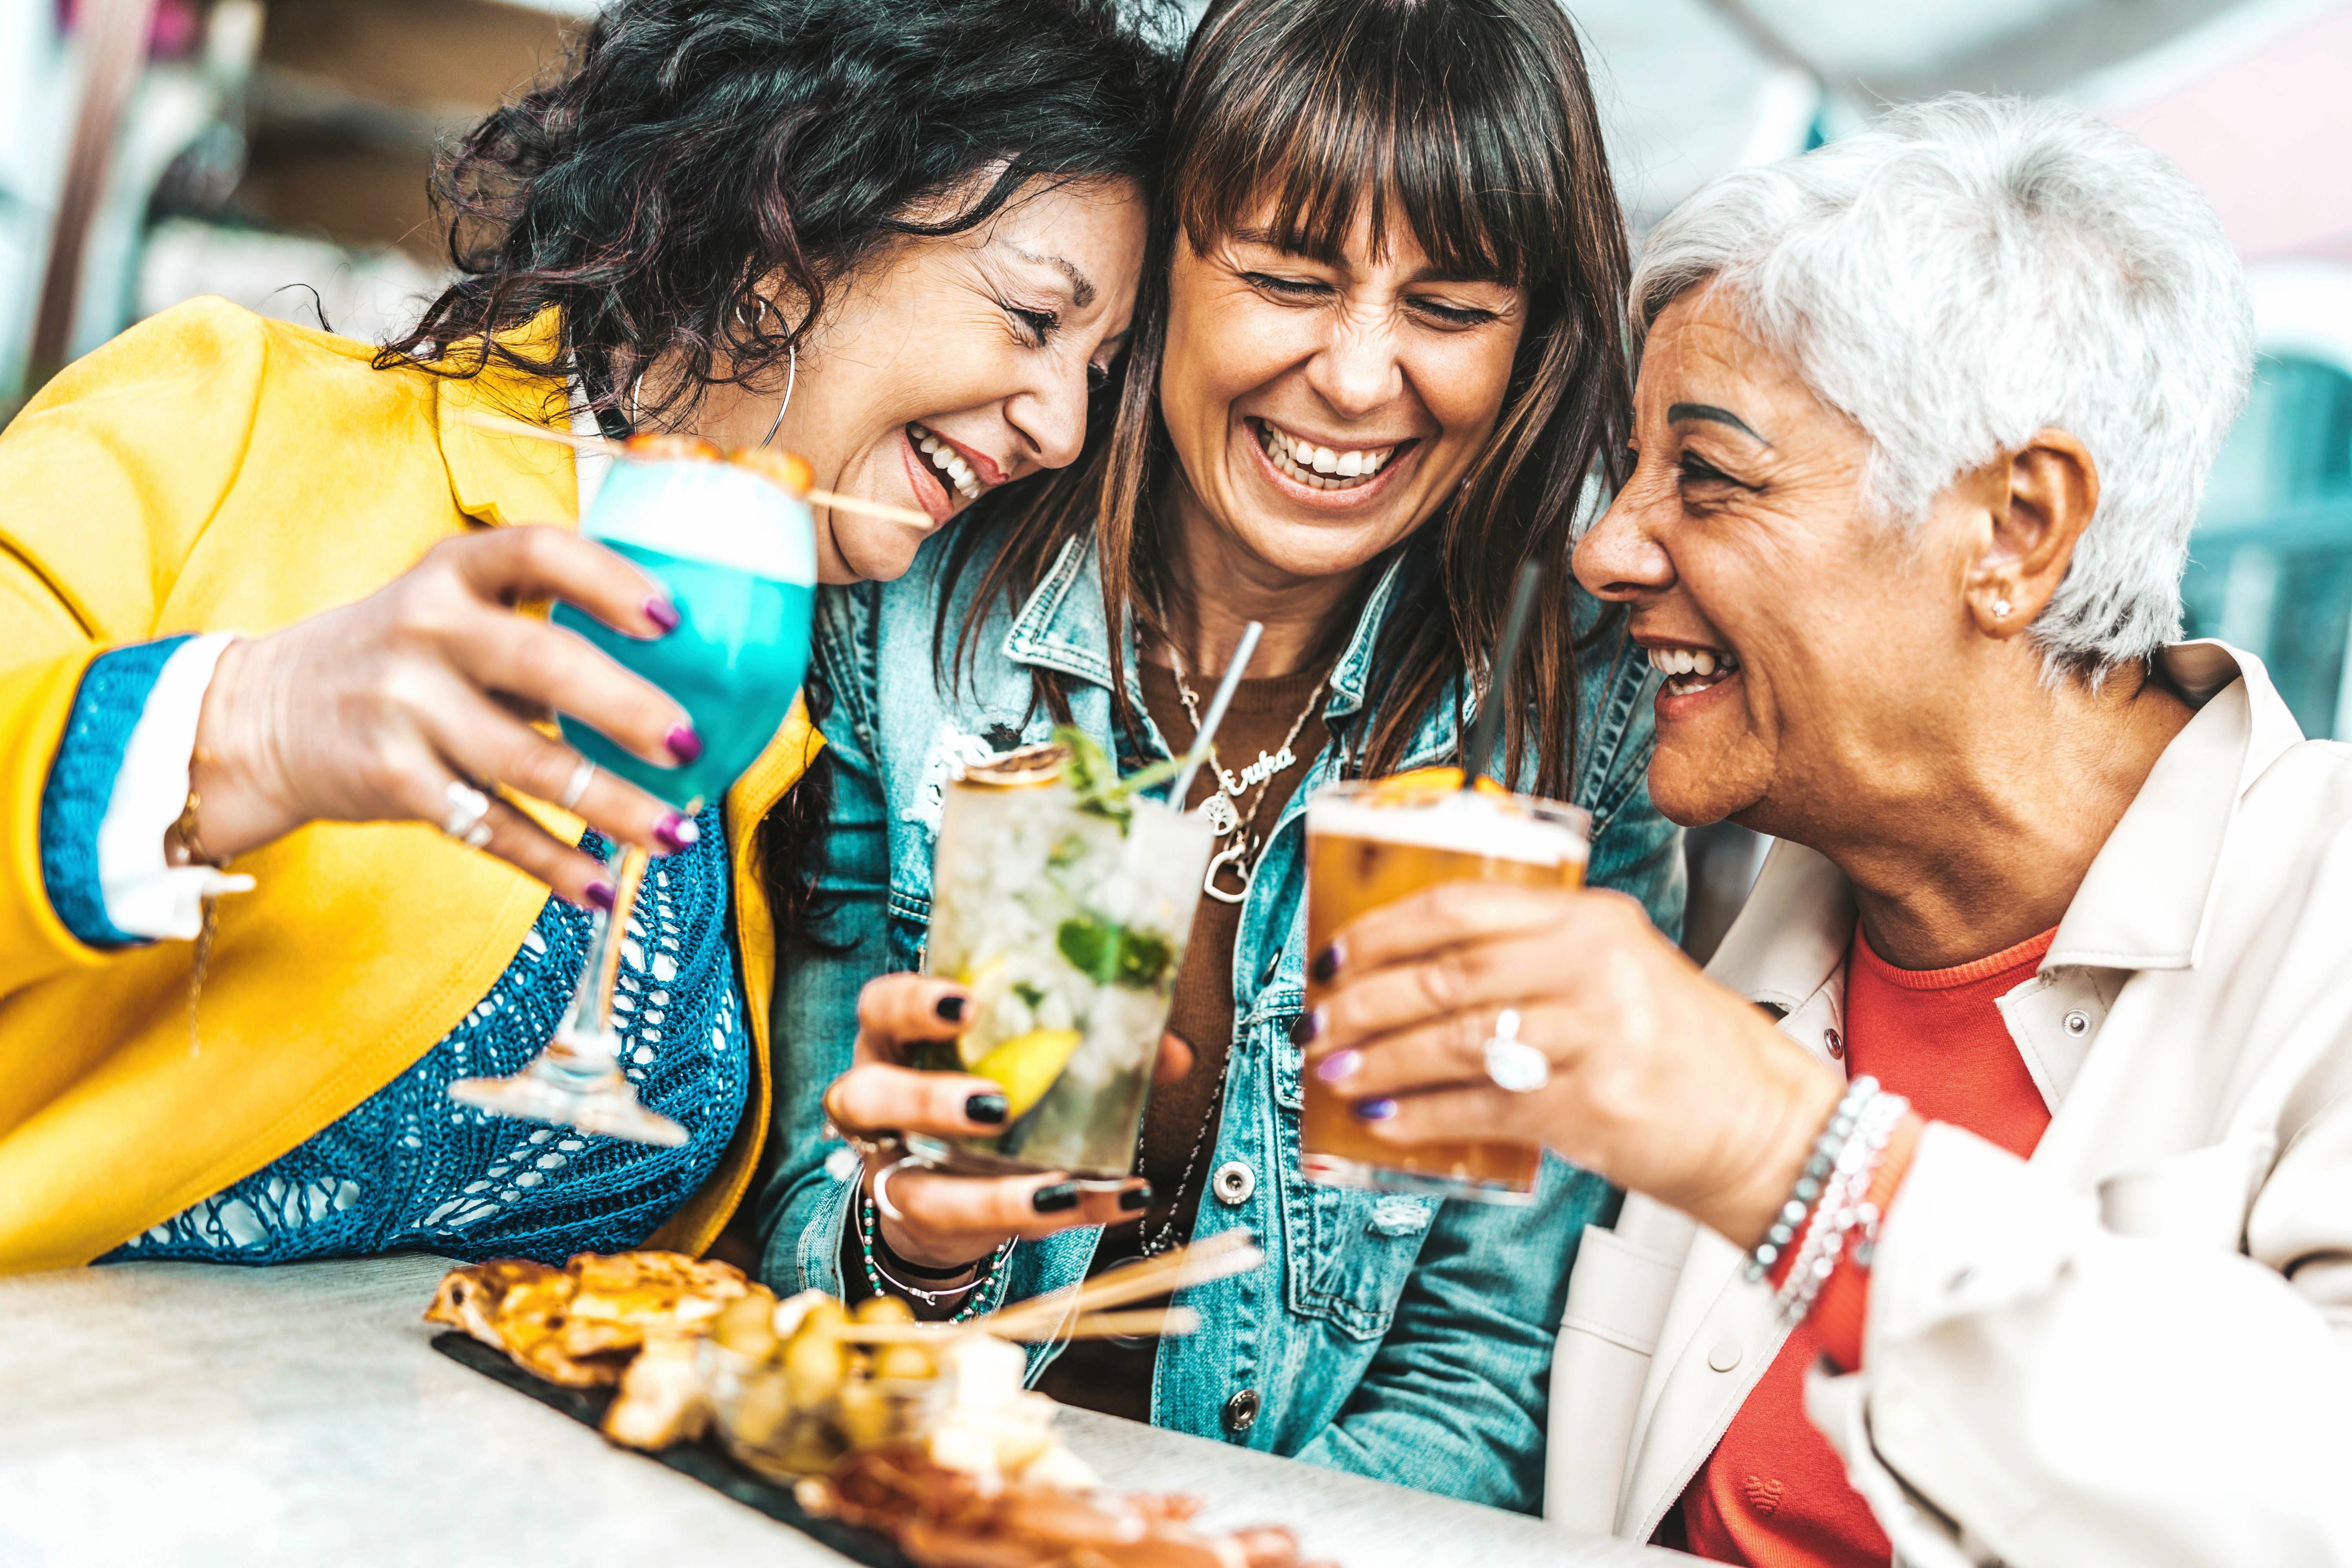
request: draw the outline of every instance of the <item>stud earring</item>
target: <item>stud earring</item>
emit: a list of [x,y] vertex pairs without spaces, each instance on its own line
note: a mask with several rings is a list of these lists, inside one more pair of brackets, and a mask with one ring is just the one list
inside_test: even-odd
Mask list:
[[1990,607],[1992,617],[1997,621],[2005,621],[2011,615],[2012,606],[2006,598],[1995,598]]

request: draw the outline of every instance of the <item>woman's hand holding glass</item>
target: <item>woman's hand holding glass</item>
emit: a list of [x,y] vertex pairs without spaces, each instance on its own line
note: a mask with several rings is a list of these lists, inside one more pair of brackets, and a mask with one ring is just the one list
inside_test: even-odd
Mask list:
[[[1636,901],[1613,892],[1456,884],[1440,886],[1364,916],[1314,961],[1331,975],[1327,999],[1312,1018],[1307,1069],[1345,1092],[1378,1135],[1402,1142],[1495,1134],[1539,1140],[1568,1160],[1685,1212],[1744,1247],[1762,1236],[1841,1093],[1836,1077],[1808,1058],[1754,1006],[1707,979],[1651,924]],[[1486,1075],[1486,1047],[1505,1007],[1518,1013],[1517,1038],[1545,1054],[1549,1080],[1523,1093],[1502,1089]]]
[[[662,588],[616,553],[561,528],[509,527],[468,533],[436,545],[416,566],[367,598],[230,647],[223,653],[203,705],[191,781],[200,799],[195,836],[208,855],[232,856],[273,841],[310,821],[449,820],[452,784],[504,785],[538,799],[562,803],[582,778],[579,754],[533,725],[562,710],[650,761],[671,766],[699,747],[680,705],[572,633],[514,611],[519,603],[562,598],[627,635],[656,638],[677,623]],[[578,904],[609,901],[606,868],[491,795],[482,845]],[[599,770],[569,805],[608,837],[663,853],[691,838],[692,826],[645,792]]]
[[[1003,1131],[1008,1105],[1003,1085],[977,1076],[919,1070],[905,1065],[911,1047],[921,1042],[951,1039],[961,1033],[969,1003],[966,987],[943,980],[903,973],[875,979],[860,994],[854,1066],[833,1083],[824,1096],[825,1113],[845,1135],[866,1143],[910,1131],[942,1137],[987,1136]],[[885,1205],[877,1200],[881,1239],[890,1252],[919,1267],[935,1269],[978,1264],[1008,1238],[1034,1239],[1078,1226],[1117,1225],[1139,1220],[1150,1199],[1150,1185],[1138,1177],[1117,1186],[1076,1183],[1062,1173],[996,1177],[944,1174],[903,1163],[899,1152],[887,1145],[864,1152],[866,1192],[886,1171]],[[1173,1036],[1166,1036],[1154,1075],[1156,1084],[1181,1079],[1193,1065],[1191,1048]]]

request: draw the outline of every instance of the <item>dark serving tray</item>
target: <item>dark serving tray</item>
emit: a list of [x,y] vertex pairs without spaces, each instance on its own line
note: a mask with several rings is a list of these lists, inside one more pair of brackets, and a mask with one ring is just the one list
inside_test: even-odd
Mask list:
[[[740,1464],[709,1438],[693,1443],[680,1443],[656,1453],[627,1449],[688,1476],[811,1537],[867,1568],[914,1568],[886,1536],[811,1514],[798,1503],[790,1486],[766,1478]],[[507,1355],[459,1331],[444,1331],[431,1341],[434,1350],[584,1425],[598,1428],[616,1392],[609,1388],[572,1388],[554,1384],[522,1371]]]

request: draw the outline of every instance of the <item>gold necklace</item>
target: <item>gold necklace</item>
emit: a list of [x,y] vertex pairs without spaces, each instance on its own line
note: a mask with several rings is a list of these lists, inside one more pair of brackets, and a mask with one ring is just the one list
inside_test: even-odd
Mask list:
[[[1291,745],[1318,706],[1328,678],[1328,671],[1318,681],[1277,750],[1270,754],[1261,748],[1256,760],[1234,774],[1223,766],[1213,741],[1208,760],[1219,785],[1201,809],[1214,839],[1239,830],[1239,836],[1212,857],[1203,876],[1203,893],[1224,903],[1238,904],[1246,897],[1254,879],[1255,861],[1264,843],[1255,839],[1255,824],[1274,778],[1297,763]],[[1198,700],[1186,679],[1180,654],[1169,648],[1175,685],[1197,736],[1202,726]],[[1245,816],[1233,804],[1255,784],[1257,791]],[[1239,887],[1229,891],[1218,883],[1221,873],[1229,870],[1239,879]]]

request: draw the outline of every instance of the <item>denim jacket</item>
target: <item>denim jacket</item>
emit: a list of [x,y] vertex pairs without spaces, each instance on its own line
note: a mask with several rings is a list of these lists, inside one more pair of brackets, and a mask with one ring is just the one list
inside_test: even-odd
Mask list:
[[[1233,971],[1234,1026],[1223,1113],[1194,1235],[1246,1226],[1266,1253],[1259,1268],[1182,1293],[1202,1320],[1200,1332],[1161,1343],[1152,1396],[1154,1424],[1489,1504],[1531,1510],[1540,1503],[1549,1366],[1580,1231],[1616,1200],[1604,1181],[1547,1157],[1537,1203],[1515,1207],[1362,1193],[1309,1184],[1299,1166],[1301,1052],[1289,1037],[1301,1005],[1305,958],[1303,814],[1308,795],[1340,772],[1336,744],[1313,760],[1266,846],[1242,913]],[[779,1289],[835,1289],[856,1162],[824,1133],[820,1090],[850,1064],[858,989],[876,974],[920,965],[943,784],[952,763],[1047,737],[1053,723],[1032,696],[1033,668],[1067,676],[1075,720],[1132,769],[1168,752],[1148,716],[1139,736],[1112,737],[1108,628],[1091,542],[1073,542],[1016,616],[993,609],[978,641],[977,668],[942,687],[934,678],[933,637],[947,549],[935,538],[899,582],[824,591],[818,614],[815,662],[834,698],[825,730],[835,771],[831,824],[816,853],[833,952],[798,946],[783,953],[773,1021],[782,1150],[760,1211],[765,1278]],[[1646,787],[1655,677],[1621,637],[1591,652],[1584,661],[1573,797],[1596,817],[1589,880],[1636,895],[1664,931],[1678,930],[1684,890],[1678,832],[1652,808]],[[1087,1272],[1100,1232],[1084,1227],[1017,1247],[982,1292],[991,1306],[1070,1284]],[[1326,712],[1334,723],[1362,707],[1377,636],[1406,565],[1402,556],[1379,581],[1334,671]],[[1451,759],[1458,745],[1450,701],[1423,723],[1402,762],[1408,768]],[[959,582],[947,622],[952,638],[984,564],[984,552]],[[1130,702],[1142,714],[1131,647],[1126,662]],[[1032,1351],[1033,1380],[1055,1351]]]

